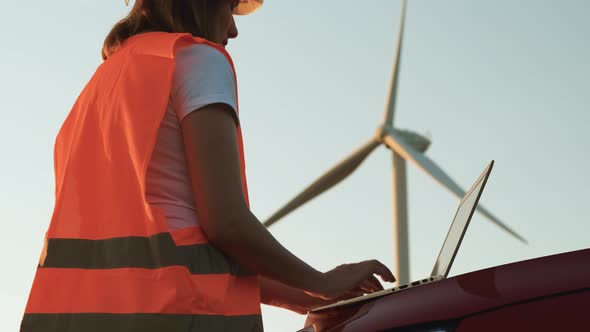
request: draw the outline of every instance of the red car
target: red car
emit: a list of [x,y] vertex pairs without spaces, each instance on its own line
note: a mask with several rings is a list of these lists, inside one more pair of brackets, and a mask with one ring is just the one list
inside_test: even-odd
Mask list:
[[557,332],[590,331],[590,248],[508,264],[469,273],[412,288],[371,300],[309,313],[303,331],[318,332],[363,332],[378,331],[401,332],[455,332],[478,331],[546,331]]

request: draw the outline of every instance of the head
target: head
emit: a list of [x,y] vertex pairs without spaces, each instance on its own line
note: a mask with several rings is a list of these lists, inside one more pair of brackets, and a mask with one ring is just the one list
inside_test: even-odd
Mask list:
[[134,5],[129,14],[115,25],[105,39],[102,52],[102,58],[105,59],[117,50],[126,39],[135,35],[146,32],[157,31],[176,33],[189,33],[196,37],[200,37],[224,46],[228,43],[229,39],[237,37],[238,33],[232,13],[239,0],[136,0]]

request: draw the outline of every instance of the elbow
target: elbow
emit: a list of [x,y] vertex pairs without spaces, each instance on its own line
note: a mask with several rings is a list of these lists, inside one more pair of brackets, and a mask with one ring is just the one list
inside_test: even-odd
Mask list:
[[243,217],[222,217],[218,218],[215,218],[201,225],[206,235],[209,242],[216,247],[226,252],[233,245],[239,241],[239,239],[244,233],[243,227],[245,218]]
[[205,231],[209,243],[218,248],[223,250],[227,248],[230,244],[235,242],[236,236],[236,232],[230,229],[218,229],[214,231]]

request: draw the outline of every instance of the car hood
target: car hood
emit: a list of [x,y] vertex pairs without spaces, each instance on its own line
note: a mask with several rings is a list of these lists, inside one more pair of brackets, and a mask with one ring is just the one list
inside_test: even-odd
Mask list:
[[502,306],[531,300],[536,298],[570,292],[590,287],[590,249],[581,250],[522,261],[476,271],[401,291],[365,302],[308,313],[305,326],[315,325],[317,331],[372,331],[443,320],[454,319]]

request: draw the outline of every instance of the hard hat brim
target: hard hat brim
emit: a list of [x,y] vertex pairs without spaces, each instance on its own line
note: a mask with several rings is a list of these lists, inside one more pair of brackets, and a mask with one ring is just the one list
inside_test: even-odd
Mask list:
[[247,15],[257,10],[262,6],[263,2],[263,0],[240,0],[238,5],[235,8],[233,12],[234,15]]

